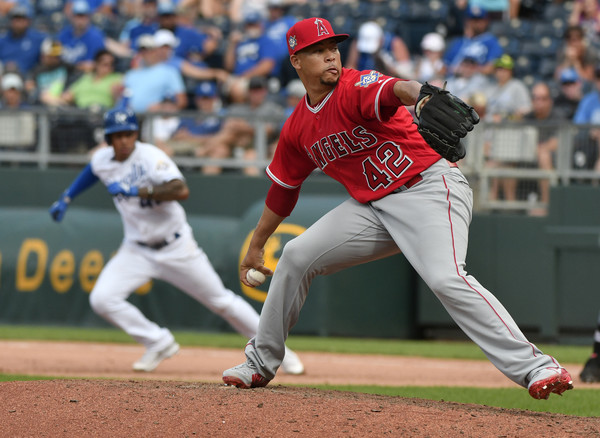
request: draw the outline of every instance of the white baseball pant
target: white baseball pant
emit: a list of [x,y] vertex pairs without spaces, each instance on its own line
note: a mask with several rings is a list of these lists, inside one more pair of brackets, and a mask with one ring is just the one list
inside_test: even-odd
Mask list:
[[179,238],[162,249],[158,250],[142,247],[133,242],[124,242],[114,257],[110,259],[99,276],[89,298],[92,309],[108,321],[126,332],[150,351],[160,351],[174,341],[170,331],[149,320],[136,306],[126,300],[132,292],[153,278],[163,280],[177,287],[218,315],[222,317],[239,333],[249,338],[255,335],[259,317],[253,307],[241,297],[225,287],[206,255],[198,246],[190,232],[182,232]]

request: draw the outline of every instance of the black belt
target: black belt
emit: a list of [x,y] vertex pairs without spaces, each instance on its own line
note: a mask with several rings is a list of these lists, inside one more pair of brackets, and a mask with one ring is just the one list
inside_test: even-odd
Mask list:
[[403,185],[394,190],[392,193],[396,193],[404,191],[409,189],[410,188],[423,180],[423,178],[421,174],[417,174]]
[[174,232],[173,239],[169,240],[165,239],[161,241],[152,243],[143,242],[139,241],[136,241],[137,244],[143,247],[146,247],[155,250],[159,250],[165,247],[180,237],[180,233],[175,233]]

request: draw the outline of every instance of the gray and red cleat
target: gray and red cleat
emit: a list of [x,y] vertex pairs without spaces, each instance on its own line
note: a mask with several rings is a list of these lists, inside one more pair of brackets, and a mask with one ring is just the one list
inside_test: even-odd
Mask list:
[[224,371],[222,377],[225,384],[238,387],[242,389],[246,389],[266,386],[270,381],[270,380],[261,375],[253,363],[249,359],[244,363]]
[[564,392],[573,388],[573,382],[571,377],[565,368],[545,368],[535,373],[528,386],[529,394],[536,399],[548,399],[551,393],[554,393],[560,395]]

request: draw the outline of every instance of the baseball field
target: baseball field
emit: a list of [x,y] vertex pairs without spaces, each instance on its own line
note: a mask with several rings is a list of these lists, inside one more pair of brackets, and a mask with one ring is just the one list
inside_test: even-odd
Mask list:
[[558,357],[574,377],[575,390],[545,401],[532,400],[526,391],[508,380],[492,366],[474,344],[468,342],[410,341],[290,337],[288,344],[299,353],[306,366],[306,374],[299,376],[280,374],[265,388],[245,390],[224,386],[219,379],[223,370],[244,360],[241,348],[245,340],[238,335],[184,332],[174,332],[183,349],[175,357],[165,361],[152,373],[139,374],[131,371],[131,364],[144,350],[117,330],[6,326],[0,329],[0,436],[76,436],[287,437],[440,436],[483,437],[568,436],[600,436],[600,384],[583,384],[577,379],[589,347],[542,345],[543,350]]

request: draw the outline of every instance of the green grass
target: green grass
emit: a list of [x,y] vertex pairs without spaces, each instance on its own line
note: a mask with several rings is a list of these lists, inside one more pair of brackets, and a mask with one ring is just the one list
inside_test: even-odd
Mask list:
[[[374,354],[462,359],[487,360],[479,348],[472,342],[454,341],[421,341],[386,339],[291,336],[286,343],[293,349],[303,351],[360,354]],[[0,339],[9,339],[94,342],[123,343],[135,343],[130,337],[120,330],[109,328],[97,328],[0,325]],[[231,333],[215,333],[180,331],[174,331],[174,335],[182,346],[202,346],[218,348],[243,348],[247,340],[240,335]],[[546,353],[555,356],[563,363],[584,363],[591,351],[591,346],[582,346],[547,344],[537,344]]]
[[[341,386],[317,385],[318,388],[378,394],[392,396],[411,397],[500,407],[510,409],[521,409],[534,411],[559,413],[571,415],[600,417],[600,406],[597,402],[600,397],[600,390],[586,388],[579,385],[576,391],[569,391],[562,397],[552,396],[546,401],[538,401],[530,398],[522,388],[497,388],[491,389],[464,387],[415,387]],[[372,354],[477,360],[487,360],[479,348],[473,342],[447,341],[416,341],[380,339],[328,338],[320,337],[292,336],[288,340],[288,345],[298,351],[308,351],[355,354]],[[118,329],[31,326],[0,326],[0,339],[127,343],[135,343],[130,337]],[[175,331],[174,335],[182,346],[201,346],[217,348],[242,348],[247,340],[239,334]],[[556,357],[563,363],[584,363],[590,352],[590,346],[581,346],[546,344],[537,344],[543,351]],[[49,379],[47,377],[9,375],[0,375],[0,381]]]
[[346,391],[393,396],[416,398],[491,406],[509,409],[514,409],[556,413],[586,417],[600,417],[600,408],[598,401],[600,394],[600,390],[594,389],[587,389],[578,387],[576,391],[568,391],[561,397],[553,395],[547,400],[536,400],[528,396],[524,390],[518,387],[512,388],[501,388],[445,387],[393,387],[345,385],[341,386],[319,385],[310,385],[313,387],[322,389]]
[[60,377],[42,376],[26,375],[4,374],[0,374],[0,382],[17,381],[22,381],[45,380],[54,380]]

